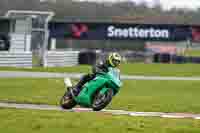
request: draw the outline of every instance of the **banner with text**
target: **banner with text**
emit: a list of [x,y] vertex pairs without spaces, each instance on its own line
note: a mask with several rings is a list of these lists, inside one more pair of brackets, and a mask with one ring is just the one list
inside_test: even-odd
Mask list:
[[[186,40],[192,38],[192,31],[190,26],[184,25],[170,25],[164,24],[160,25],[154,24],[128,24],[106,23],[66,23],[52,22],[49,24],[50,36],[50,37],[59,38],[63,38],[67,39],[69,38],[73,39],[92,40],[141,40],[162,41],[181,41]],[[194,35],[194,31],[193,29],[193,33]]]

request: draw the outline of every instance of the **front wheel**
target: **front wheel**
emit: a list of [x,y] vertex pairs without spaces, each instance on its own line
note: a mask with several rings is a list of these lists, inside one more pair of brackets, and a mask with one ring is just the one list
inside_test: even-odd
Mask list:
[[93,102],[92,107],[94,111],[99,111],[106,107],[111,101],[113,96],[113,90],[112,89],[108,89],[104,94],[101,94],[99,90],[94,97],[94,98]]
[[75,105],[76,107],[76,101],[73,99],[71,94],[69,90],[67,91],[66,91],[64,95],[62,97],[60,101],[60,106],[64,109],[72,109]]

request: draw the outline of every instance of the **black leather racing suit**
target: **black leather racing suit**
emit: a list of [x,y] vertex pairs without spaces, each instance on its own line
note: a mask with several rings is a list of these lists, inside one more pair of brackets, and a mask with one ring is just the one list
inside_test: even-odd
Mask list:
[[87,82],[95,78],[96,74],[98,73],[105,72],[103,73],[108,72],[108,67],[110,67],[110,66],[106,60],[104,63],[100,63],[96,65],[95,64],[92,68],[92,74],[88,74],[84,75],[83,76],[77,84],[74,89],[75,89],[74,91],[74,95],[78,95],[81,90],[83,85]]

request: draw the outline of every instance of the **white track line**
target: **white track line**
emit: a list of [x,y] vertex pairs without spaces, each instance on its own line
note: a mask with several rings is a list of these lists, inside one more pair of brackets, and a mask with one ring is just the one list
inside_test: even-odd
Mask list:
[[[106,113],[108,113],[114,115],[123,115],[134,116],[151,117],[171,118],[181,119],[182,118],[196,119],[199,120],[200,118],[200,114],[182,113],[172,113],[154,112],[135,112],[131,111],[117,110],[103,110],[99,112]],[[25,104],[7,103],[0,103],[0,107],[3,108],[8,108],[25,109],[43,110],[55,110],[60,111],[77,112],[94,112],[90,109],[86,108],[75,108],[71,110],[64,110],[57,106],[51,105],[45,105],[29,104]]]

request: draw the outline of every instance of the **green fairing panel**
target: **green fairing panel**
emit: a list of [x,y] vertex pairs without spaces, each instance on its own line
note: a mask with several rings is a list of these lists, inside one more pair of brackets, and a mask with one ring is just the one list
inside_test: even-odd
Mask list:
[[109,79],[103,78],[99,76],[100,77],[97,77],[93,80],[89,82],[85,85],[83,89],[78,96],[78,97],[75,98],[75,99],[77,103],[81,103],[81,105],[88,106],[90,106],[92,103],[92,98],[93,96],[91,95],[95,94],[95,93],[98,89],[103,87],[104,85],[108,80]]
[[[109,68],[109,72],[107,73],[99,73],[97,74],[95,79],[92,80],[87,83],[86,83],[84,87],[80,93],[76,98],[75,96],[75,101],[79,104],[83,106],[90,107],[92,104],[93,96],[98,89],[101,89],[100,93],[102,94],[106,92],[109,89],[113,89],[114,93],[114,95],[118,92],[122,84],[120,80],[120,74],[119,76],[120,71],[117,69],[110,67]],[[106,87],[105,85],[106,83]]]

